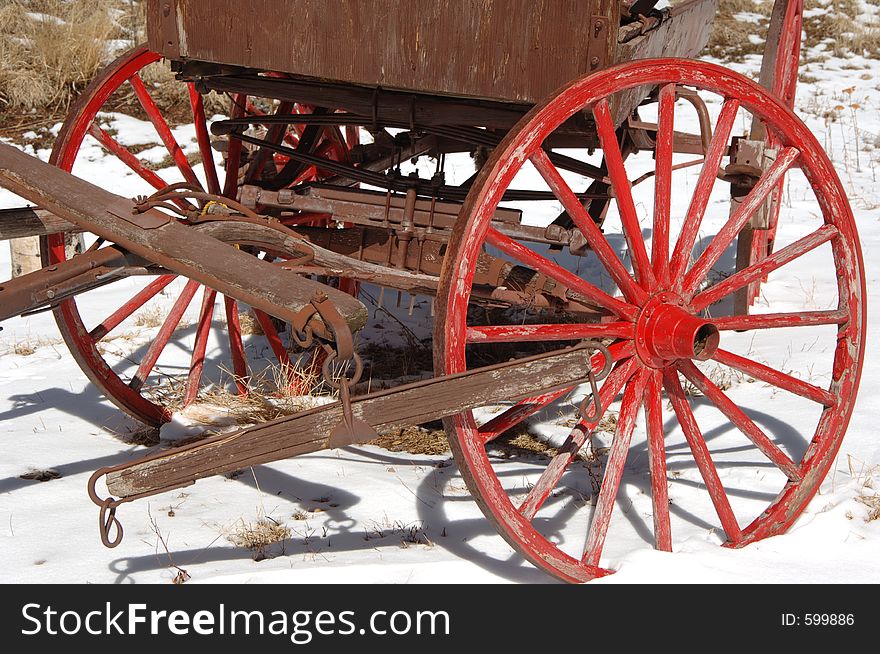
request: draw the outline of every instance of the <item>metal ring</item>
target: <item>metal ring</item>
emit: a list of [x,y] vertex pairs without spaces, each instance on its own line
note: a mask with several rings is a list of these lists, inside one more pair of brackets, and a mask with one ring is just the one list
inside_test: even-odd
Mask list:
[[[330,369],[331,364],[337,359],[337,352],[332,352],[325,360],[322,366],[322,372],[324,379],[328,385],[337,390],[341,388],[343,377],[338,381],[333,378]],[[355,353],[352,358],[345,362],[354,361],[355,365],[354,375],[350,378],[346,379],[346,385],[350,388],[354,386],[360,379],[363,372],[363,361],[359,355]]]

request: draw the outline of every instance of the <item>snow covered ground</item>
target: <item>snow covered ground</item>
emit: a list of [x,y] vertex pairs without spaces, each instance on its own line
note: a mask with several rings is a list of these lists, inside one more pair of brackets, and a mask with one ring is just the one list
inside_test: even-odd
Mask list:
[[[119,511],[126,537],[118,549],[103,549],[96,530],[97,509],[86,496],[86,481],[95,469],[128,461],[147,452],[124,438],[139,429],[91,385],[67,351],[49,313],[8,321],[0,335],[0,548],[0,582],[168,583],[184,569],[192,582],[272,583],[545,582],[551,579],[515,554],[485,519],[465,488],[450,453],[432,456],[397,453],[370,446],[343,448],[249,469],[233,478],[210,478],[196,485],[123,506]],[[873,363],[880,322],[877,260],[880,255],[880,193],[875,170],[880,164],[880,64],[856,56],[805,65],[796,108],[829,153],[848,192],[860,232],[868,283],[868,350],[858,403],[838,458],[819,493],[789,533],[735,551],[721,548],[716,518],[680,433],[668,433],[674,552],[653,551],[644,423],[639,419],[614,519],[621,537],[606,549],[602,563],[618,573],[594,583],[880,582],[880,520],[869,516],[880,476],[880,371]],[[760,424],[799,459],[816,417],[789,396],[734,379],[728,393],[741,407],[759,405]],[[707,437],[712,430],[714,448],[735,453],[724,480],[740,491],[730,493],[736,515],[753,515],[772,498],[779,485],[771,472],[739,479],[735,463],[744,441],[740,433],[698,408]],[[808,257],[780,277],[771,276],[758,306],[777,306],[793,294],[821,310],[834,300],[835,272]],[[810,343],[824,338],[821,331],[794,341],[763,340],[747,348],[756,359],[810,372],[820,384],[828,364],[827,338],[816,352]],[[94,182],[113,179],[116,192],[130,196],[143,191],[117,161],[105,157],[96,143],[87,141],[79,174]],[[809,232],[808,189],[803,176],[793,174],[780,222],[780,243],[789,243]],[[288,539],[267,549],[264,559],[228,539],[264,517],[290,529]],[[556,445],[568,434],[572,400],[534,419],[532,431]],[[156,329],[130,327],[127,337],[107,344],[120,366],[133,351],[142,353]],[[105,314],[132,293],[127,281],[87,295],[84,307]],[[409,317],[406,297],[397,315],[416,335],[427,336],[431,321],[427,302],[421,300]],[[145,131],[134,118],[107,117],[124,145],[142,145]],[[400,343],[401,332],[374,308],[375,318],[364,339]],[[702,236],[711,236],[724,221],[728,199],[717,185]],[[510,478],[533,475],[529,460],[514,458],[501,464]],[[650,227],[651,183],[635,196],[644,227]],[[179,330],[179,365],[185,370],[194,333],[192,327]],[[168,440],[186,430],[189,420],[181,416],[161,433]],[[253,336],[247,342],[252,357],[268,348],[264,338]],[[30,472],[52,470],[58,477],[46,481],[21,478]],[[674,197],[673,215],[683,216],[690,194]],[[756,77],[760,62],[754,58],[734,68]],[[8,249],[0,247],[0,277],[9,277]],[[178,139],[192,148],[192,127],[178,128]],[[0,190],[0,207],[20,204],[11,194]],[[452,174],[469,175],[467,160],[458,160]],[[163,159],[159,146],[138,155]],[[691,190],[695,179],[685,171],[681,177]],[[714,119],[721,107],[718,102],[708,105]],[[211,341],[208,357],[223,346]],[[169,304],[173,294],[155,300]]]

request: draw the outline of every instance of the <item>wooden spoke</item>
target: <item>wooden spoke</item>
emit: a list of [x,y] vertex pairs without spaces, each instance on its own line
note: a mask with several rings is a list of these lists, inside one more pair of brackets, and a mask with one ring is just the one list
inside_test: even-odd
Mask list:
[[194,83],[188,83],[187,85],[190,102],[193,113],[196,134],[207,182],[208,192],[214,194],[219,194],[221,191],[209,133],[208,131],[202,95],[195,88]]
[[467,343],[489,343],[543,341],[562,341],[607,338],[624,339],[632,339],[634,331],[633,322],[616,322],[612,323],[584,324],[580,323],[564,324],[474,326],[467,329]]
[[[585,442],[603,416],[603,415],[590,422],[582,421],[576,426],[530,491],[518,510],[527,519],[531,521],[543,505]],[[630,358],[617,364],[603,384],[599,392],[601,405],[607,408],[618,394],[623,386],[632,376],[638,367],[635,359]]]
[[681,386],[677,371],[668,368],[663,375],[663,383],[678,420],[716,511],[723,529],[732,543],[741,541],[742,534],[702,434]]
[[[229,138],[228,143],[226,166],[226,174],[223,189],[223,195],[232,198],[236,198],[239,179],[239,175],[241,163],[242,141],[236,138]],[[240,118],[245,114],[246,96],[243,94],[236,94],[233,99],[230,119],[236,119]]]
[[199,282],[189,280],[161,326],[157,335],[140,364],[135,375],[129,383],[129,387],[136,391],[141,389],[152,371],[160,355],[169,342],[171,336],[181,320],[186,310],[199,287]]
[[90,338],[95,342],[99,341],[166,287],[175,279],[177,275],[162,275],[149,284],[89,332]]
[[848,311],[841,309],[834,310],[788,313],[761,314],[730,316],[715,318],[711,322],[721,331],[742,331],[796,327],[805,327],[825,325],[841,325],[849,319]]
[[638,308],[615,299],[594,285],[584,280],[518,242],[502,234],[493,228],[489,228],[486,240],[505,254],[547,276],[599,306],[625,319],[634,320],[638,314]]
[[618,207],[625,237],[631,254],[636,279],[645,289],[652,288],[655,284],[655,278],[647,254],[641,229],[632,196],[630,180],[627,175],[608,101],[603,99],[594,105],[593,110],[596,126]]
[[699,231],[722,160],[727,152],[732,130],[740,104],[738,100],[728,99],[724,104],[707,154],[705,163],[695,188],[694,194],[670,262],[670,278],[674,285],[680,288],[682,278],[690,259],[697,235]]
[[287,377],[292,370],[292,364],[288,354],[274,325],[270,316],[261,310],[253,308],[253,311],[256,318],[259,323],[264,334],[268,341],[273,352],[281,367],[284,376]]
[[650,373],[643,369],[628,383],[624,394],[613,441],[592,522],[586,542],[582,561],[589,565],[598,566],[602,550],[611,520],[613,508],[616,500],[636,420]]
[[600,229],[581,202],[550,160],[549,156],[543,149],[539,149],[530,159],[563,206],[623,294],[630,303],[641,305],[647,300],[647,293],[635,281],[626,269]]
[[648,442],[648,454],[652,493],[653,521],[656,549],[663,551],[672,551],[672,541],[669,508],[666,459],[662,413],[662,380],[660,371],[656,370],[651,374],[646,387],[644,399]]
[[661,88],[659,96],[659,115],[655,157],[656,167],[654,221],[651,256],[654,275],[662,284],[669,285],[669,252],[670,218],[672,186],[672,165],[674,134],[674,118],[676,94],[676,85],[668,84]]
[[679,369],[691,383],[699,389],[760,451],[778,467],[793,481],[799,481],[802,477],[800,469],[778,446],[773,443],[755,423],[690,361],[680,361]]
[[778,185],[788,170],[793,166],[800,154],[796,148],[786,148],[782,152],[718,233],[687,274],[681,286],[683,293],[690,295],[717,262],[757,210],[763,205],[770,194]]
[[543,409],[572,390],[572,388],[566,388],[543,395],[527,398],[521,401],[488,421],[479,428],[478,432],[483,444],[487,444],[519,423]]
[[[96,124],[93,124],[89,129],[89,133],[106,149],[115,156],[130,169],[157,190],[161,190],[168,186],[168,183],[151,170],[145,167],[143,163],[133,154],[110,135]],[[184,208],[191,209],[196,209],[192,204],[186,203]]]
[[[839,232],[833,225],[824,225],[811,234],[736,273],[698,294],[691,302],[692,310],[699,311],[753,282],[764,278],[772,272],[811,251],[823,244],[835,238]],[[694,292],[692,287],[689,292]]]
[[194,172],[185,154],[173,135],[159,108],[146,89],[139,75],[135,74],[129,81],[140,103],[153,125],[175,164],[187,182],[201,187],[201,184]]
[[745,358],[719,348],[715,354],[713,360],[742,372],[755,379],[772,385],[831,408],[836,405],[837,399],[835,395],[828,391],[757,362],[751,359]]
[[184,406],[188,405],[197,398],[206,354],[208,337],[210,332],[217,292],[205,286],[202,304],[197,325],[195,341],[193,348],[189,373],[184,398]]
[[[523,400],[487,422],[478,429],[484,444],[489,442],[514,426],[542,409],[570,391],[570,388]],[[612,344],[609,349],[615,363],[633,357],[635,353],[634,345],[630,342]],[[603,368],[604,362],[601,356],[597,354],[592,359],[593,370],[596,374]],[[603,386],[608,384],[607,379]]]
[[229,296],[224,296],[224,302],[233,368],[234,379],[239,395],[247,395],[247,380],[249,376],[242,339],[240,321],[237,302]]

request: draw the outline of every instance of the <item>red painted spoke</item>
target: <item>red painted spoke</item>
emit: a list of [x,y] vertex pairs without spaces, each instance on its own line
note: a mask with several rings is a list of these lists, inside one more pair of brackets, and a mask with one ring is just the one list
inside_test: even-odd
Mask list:
[[800,155],[800,151],[795,148],[786,148],[782,152],[714,238],[685,277],[682,286],[683,293],[691,294],[717,262],[753,215],[765,202],[770,193],[777,187],[784,176]]
[[612,297],[597,287],[549,260],[525,246],[490,227],[487,236],[487,241],[507,255],[545,275],[599,306],[625,319],[635,320],[638,315],[638,308]]
[[128,385],[136,392],[142,388],[174,331],[180,322],[186,310],[199,287],[199,282],[189,280],[164,321],[156,337],[151,344],[135,375]]
[[135,94],[177,167],[187,181],[201,187],[201,184],[189,163],[185,154],[174,137],[160,110],[146,89],[139,75],[135,74],[129,81],[134,90]]
[[656,165],[654,224],[653,228],[651,257],[654,273],[664,286],[669,284],[669,247],[672,170],[674,131],[674,117],[676,94],[675,84],[668,84],[661,89],[659,96],[659,114],[655,158]]
[[672,551],[672,545],[667,478],[666,455],[665,451],[662,412],[662,384],[660,371],[656,370],[651,375],[646,387],[644,400],[647,431],[648,453],[652,493],[653,521],[656,549],[663,551]]
[[629,302],[641,305],[647,300],[647,293],[635,281],[626,269],[598,226],[549,158],[544,149],[540,149],[531,157],[531,161],[562,204],[614,281]]
[[717,362],[738,370],[755,379],[772,385],[828,407],[834,407],[837,402],[836,396],[830,392],[819,387],[767,366],[724,350],[718,349],[713,358]]
[[184,406],[188,405],[197,398],[201,377],[203,371],[208,339],[210,333],[217,291],[205,287],[204,291],[203,300],[197,325],[196,334],[184,399]]
[[[271,151],[267,148],[261,147],[249,166],[246,178],[245,183],[251,183],[260,177],[267,160],[271,155]],[[268,143],[275,144],[280,143],[287,132],[288,126],[285,124],[276,124],[269,127],[264,138]],[[293,103],[289,101],[283,101],[279,103],[275,115],[289,114],[293,107]]]
[[524,399],[502,413],[496,416],[481,426],[478,431],[483,444],[487,444],[505,432],[552,403],[573,389],[570,387],[542,395]]
[[849,319],[849,313],[845,310],[834,310],[790,313],[760,314],[720,317],[712,319],[712,323],[721,331],[745,331],[761,329],[770,329],[794,327],[804,327],[826,325],[841,325]]
[[209,134],[206,119],[202,95],[195,88],[194,83],[188,83],[189,98],[193,113],[197,139],[208,186],[208,192],[214,194],[220,194],[220,187]]
[[603,324],[555,324],[494,326],[482,326],[468,327],[466,337],[468,343],[491,343],[537,341],[561,341],[603,338],[632,339],[634,334],[634,327],[632,322],[616,322]]
[[833,239],[839,234],[837,228],[832,225],[824,225],[816,231],[767,257],[732,275],[721,282],[710,287],[696,296],[691,302],[691,306],[694,311],[699,311],[751,283],[764,278],[772,272]]
[[635,276],[643,288],[652,288],[655,284],[654,274],[649,261],[631,190],[631,184],[625,169],[622,155],[617,139],[616,130],[607,100],[602,99],[592,108],[599,137],[615,196],[625,236],[632,259]]
[[625,465],[636,420],[650,373],[642,369],[633,380],[628,383],[624,394],[613,441],[592,522],[586,542],[582,561],[589,565],[598,565],[612,515]]
[[679,368],[688,380],[695,386],[769,459],[778,467],[793,481],[799,481],[802,477],[800,469],[779,447],[774,444],[754,422],[690,361],[680,361]]
[[[230,198],[236,198],[239,178],[239,172],[241,161],[242,141],[235,138],[229,137],[227,143],[226,175],[223,190],[223,195]],[[240,118],[244,115],[246,96],[242,94],[237,94],[234,98],[231,111],[231,118],[234,119]]]
[[[160,177],[154,172],[145,167],[138,158],[106,132],[94,123],[89,130],[89,134],[98,140],[101,145],[120,160],[129,168],[157,190],[161,190],[168,186],[167,182]],[[196,208],[192,205],[183,201],[182,207],[188,209],[194,209]]]
[[[523,400],[487,422],[478,429],[485,444],[532,415],[562,396],[569,392],[572,388],[569,388],[547,394]],[[636,354],[632,342],[612,344],[609,349],[615,364]],[[605,365],[602,356],[598,354],[592,357],[591,361],[594,373],[598,373]]]
[[670,279],[680,289],[681,280],[688,264],[713,189],[723,156],[727,153],[730,137],[739,107],[739,102],[733,99],[725,100],[698,182],[670,263]]
[[224,296],[224,301],[234,378],[239,395],[247,395],[247,380],[249,376],[241,333],[241,329],[237,302],[229,296]]
[[292,365],[287,352],[274,325],[270,316],[264,312],[254,308],[253,311],[269,343],[272,350],[280,364],[283,373],[285,377],[289,374],[292,369]]
[[[576,426],[530,491],[518,510],[527,519],[531,521],[546,501],[585,442],[587,437],[594,429],[605,413],[594,421],[588,422],[583,420]],[[636,370],[637,366],[636,360],[631,358],[618,364],[605,381],[599,393],[602,406],[607,408]]]
[[729,541],[736,543],[742,539],[742,533],[732,509],[729,500],[721,482],[707,446],[680,383],[677,372],[673,369],[668,368],[664,371],[663,378],[665,388],[699,471],[703,479],[720,521]]
[[102,339],[126,319],[161,291],[176,278],[176,275],[162,275],[148,285],[88,333],[94,343]]

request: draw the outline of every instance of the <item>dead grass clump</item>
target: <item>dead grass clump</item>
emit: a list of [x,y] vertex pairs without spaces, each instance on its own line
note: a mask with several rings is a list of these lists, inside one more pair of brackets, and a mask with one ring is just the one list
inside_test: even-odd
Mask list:
[[[859,0],[834,0],[823,2],[819,0],[806,0],[805,7],[807,14],[804,23],[806,38],[805,46],[809,48],[824,44],[828,51],[839,58],[850,54],[872,56],[880,55],[880,24],[875,17],[873,22],[865,22],[865,17],[861,15],[861,8]],[[817,9],[821,11],[808,11]]]
[[264,332],[259,322],[251,311],[247,311],[239,313],[239,319],[241,334],[244,335],[264,335]]
[[23,356],[28,356],[32,355],[36,352],[36,348],[32,345],[28,343],[23,342],[17,343],[13,346],[13,351],[16,355]]
[[119,0],[68,1],[64,0],[7,0],[0,10],[0,103],[10,110],[27,111],[32,109],[65,112],[71,101],[89,82],[100,68],[108,61],[108,40],[124,37],[124,30],[114,17]]
[[[803,27],[806,37],[803,49],[811,49],[822,45],[827,53],[840,57],[854,55],[880,56],[880,23],[875,16],[871,19],[862,13],[860,0],[805,0],[806,15]],[[730,61],[741,61],[746,55],[762,55],[764,48],[763,40],[753,39],[753,35],[765,39],[769,26],[769,20],[773,5],[772,0],[721,0],[707,48],[708,53],[720,59]],[[760,16],[757,22],[741,20],[741,13],[752,13]]]
[[[754,0],[721,0],[718,11],[714,19],[712,31],[705,51],[719,59],[729,61],[740,61],[747,55],[763,53],[763,43],[753,43],[749,36],[755,34],[764,37],[768,28],[772,2],[758,2]],[[741,20],[738,15],[744,13],[761,14],[759,22]]]
[[537,436],[528,430],[528,426],[518,425],[492,441],[490,447],[495,451],[507,458],[513,458],[521,456],[533,456],[537,455],[551,458],[557,454],[558,450],[544,442]]
[[145,309],[135,314],[133,318],[135,326],[140,327],[155,328],[161,326],[165,319],[166,313],[162,307],[154,306],[147,309]]
[[237,547],[245,548],[252,551],[254,560],[259,561],[268,558],[274,545],[281,544],[279,555],[284,553],[284,542],[290,538],[292,530],[269,517],[263,517],[252,523],[247,523],[242,519],[232,528],[228,530],[225,535],[228,541]]
[[428,429],[418,426],[413,426],[381,434],[379,438],[369,442],[368,444],[377,446],[392,452],[404,452],[412,454],[437,455],[448,453],[450,449],[444,429]]
[[866,521],[868,522],[876,520],[880,520],[880,495],[876,494],[874,495],[863,495],[856,496],[856,500],[867,507],[868,507],[869,511]]

